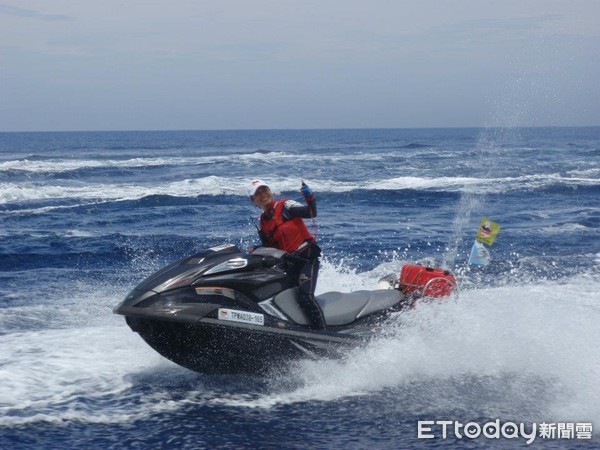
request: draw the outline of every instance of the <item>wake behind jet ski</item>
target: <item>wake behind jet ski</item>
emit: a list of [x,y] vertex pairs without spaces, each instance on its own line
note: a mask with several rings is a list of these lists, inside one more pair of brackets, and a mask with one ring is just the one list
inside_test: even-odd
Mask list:
[[364,290],[349,293],[329,292],[316,296],[327,324],[326,330],[311,329],[308,318],[299,306],[299,289],[281,267],[291,255],[273,248],[260,248],[248,255],[232,244],[211,248],[175,262],[151,275],[139,284],[113,312],[125,316],[127,324],[161,355],[182,366],[202,373],[261,373],[290,360],[306,357],[338,356],[348,349],[364,343],[373,334],[372,330],[386,315],[412,306],[416,299],[424,295],[435,297],[448,295],[456,289],[456,281],[450,273],[420,266],[405,266],[399,279],[391,280],[386,289]]

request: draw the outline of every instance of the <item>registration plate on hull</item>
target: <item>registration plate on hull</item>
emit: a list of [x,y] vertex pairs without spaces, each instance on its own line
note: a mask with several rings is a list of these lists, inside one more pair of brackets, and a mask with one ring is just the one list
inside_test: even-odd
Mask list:
[[264,315],[260,313],[256,313],[244,311],[230,309],[224,308],[219,308],[218,313],[218,319],[221,320],[237,322],[263,326],[264,324]]

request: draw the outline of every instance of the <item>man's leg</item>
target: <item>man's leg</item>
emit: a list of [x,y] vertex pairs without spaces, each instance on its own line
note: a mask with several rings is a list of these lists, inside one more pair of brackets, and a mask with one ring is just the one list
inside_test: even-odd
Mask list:
[[314,296],[320,263],[318,258],[315,258],[308,261],[302,268],[299,275],[300,303],[301,307],[307,315],[311,323],[311,328],[320,329],[326,329],[326,323],[322,311],[317,302]]

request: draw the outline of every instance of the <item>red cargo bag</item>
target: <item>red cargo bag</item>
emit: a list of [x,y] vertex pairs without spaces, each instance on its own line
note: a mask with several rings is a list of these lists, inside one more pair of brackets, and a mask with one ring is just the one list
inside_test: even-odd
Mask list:
[[432,297],[442,297],[451,295],[457,286],[455,277],[448,271],[440,269],[416,265],[406,264],[401,269],[399,281],[399,287],[402,292],[408,294],[412,293]]

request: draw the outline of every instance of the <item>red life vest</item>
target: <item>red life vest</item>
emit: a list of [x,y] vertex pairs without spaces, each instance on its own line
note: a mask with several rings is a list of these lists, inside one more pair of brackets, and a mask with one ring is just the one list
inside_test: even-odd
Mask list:
[[272,218],[266,218],[264,212],[260,218],[260,227],[267,239],[267,245],[289,252],[293,252],[305,241],[314,239],[307,227],[302,218],[297,217],[286,221],[283,216],[283,209],[285,205],[286,199],[276,201],[273,207],[273,214]]

